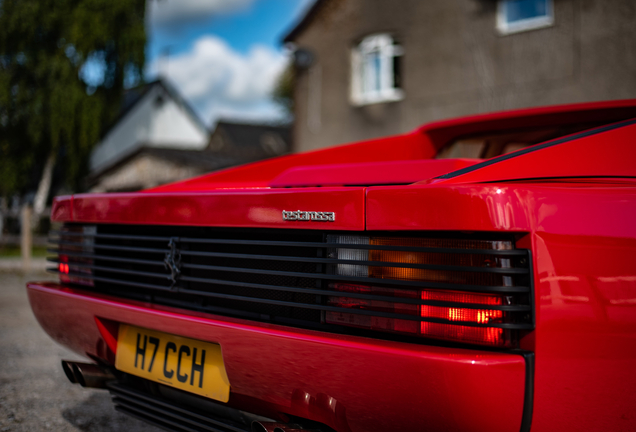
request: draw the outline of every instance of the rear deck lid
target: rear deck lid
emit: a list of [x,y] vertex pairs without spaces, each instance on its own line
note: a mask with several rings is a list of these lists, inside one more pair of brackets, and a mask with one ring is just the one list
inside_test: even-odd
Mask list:
[[363,230],[365,218],[365,188],[360,187],[336,188],[306,188],[301,190],[283,189],[232,189],[207,192],[137,193],[82,194],[55,198],[51,217],[54,221],[63,222],[204,226],[229,227],[350,230]]
[[269,185],[274,188],[287,187],[331,186],[362,186],[408,184],[413,183],[472,166],[480,162],[480,159],[447,159],[443,160],[423,159],[424,160],[378,162],[368,163],[329,164],[312,166],[302,166],[291,168],[283,172],[271,181]]

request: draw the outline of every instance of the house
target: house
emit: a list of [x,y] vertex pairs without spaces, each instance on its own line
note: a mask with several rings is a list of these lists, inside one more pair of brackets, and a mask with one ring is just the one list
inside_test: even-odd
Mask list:
[[116,163],[101,171],[97,177],[89,177],[90,192],[125,192],[141,190],[208,173],[217,170],[240,164],[240,160],[221,156],[204,150],[185,150],[146,146],[142,146],[132,153],[128,153]]
[[283,40],[295,50],[295,99],[294,151],[302,151],[409,131],[424,123],[439,119],[493,111],[546,105],[636,97],[636,3],[632,0],[425,0],[317,0],[298,24]]
[[109,130],[95,148],[90,156],[90,170],[88,182],[93,192],[136,190],[176,180],[223,166],[221,162],[195,156],[207,147],[210,132],[193,110],[171,85],[162,80],[158,80],[126,92],[122,112]]
[[189,106],[170,85],[159,80],[126,92],[122,112],[90,156],[90,171],[87,182],[91,192],[123,192],[145,189],[241,164],[252,162],[290,152],[290,130],[289,126],[264,125],[223,121],[219,121],[211,134]]
[[225,121],[218,121],[215,130],[211,135],[207,150],[219,156],[236,160],[246,163],[260,160],[289,153],[291,149],[291,131],[289,126],[282,126],[263,124],[250,124]]

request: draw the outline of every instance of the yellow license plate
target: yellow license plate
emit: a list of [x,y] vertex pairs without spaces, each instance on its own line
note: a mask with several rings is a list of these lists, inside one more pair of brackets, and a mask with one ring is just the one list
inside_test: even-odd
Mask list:
[[118,343],[115,366],[118,370],[206,397],[225,402],[229,401],[230,386],[224,364],[220,345],[164,333],[129,325],[119,325]]

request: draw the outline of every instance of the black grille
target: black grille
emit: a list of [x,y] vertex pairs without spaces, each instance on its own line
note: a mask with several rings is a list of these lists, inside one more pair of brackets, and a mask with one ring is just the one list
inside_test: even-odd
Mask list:
[[[59,247],[50,251],[59,256],[48,260],[59,264],[53,271],[61,273],[62,282],[81,284],[86,288],[117,296],[230,316],[337,331],[340,326],[325,323],[325,313],[337,312],[415,321],[501,328],[516,331],[533,329],[530,259],[529,251],[511,248],[475,249],[481,244],[489,244],[496,235],[454,238],[456,234],[401,233],[398,246],[377,233],[373,244],[357,244],[347,239],[370,235],[365,233],[332,233],[309,231],[218,229],[212,228],[66,224],[62,230],[52,232],[52,241]],[[343,309],[333,303],[334,296],[370,301],[396,302],[396,298],[381,290],[373,293],[339,292],[334,288],[334,282],[361,284],[404,290],[422,288],[480,293],[506,294],[507,303],[498,305],[462,304],[463,308],[502,310],[506,319],[486,324],[454,322],[443,319],[361,308]],[[402,304],[454,307],[453,302],[416,298],[399,298]],[[426,256],[426,262],[395,262],[391,257],[392,251]],[[416,272],[418,280],[401,276],[405,272]],[[362,273],[356,271],[361,268],[370,269]],[[357,254],[353,259],[345,252]]]
[[249,423],[245,424],[213,413],[210,409],[197,409],[179,404],[179,402],[159,396],[150,394],[124,384],[112,382],[108,386],[116,410],[166,430],[178,432],[250,432]]

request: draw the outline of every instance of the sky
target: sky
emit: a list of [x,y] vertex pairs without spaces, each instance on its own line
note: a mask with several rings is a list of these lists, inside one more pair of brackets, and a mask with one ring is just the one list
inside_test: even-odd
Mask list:
[[314,0],[148,0],[147,19],[147,32],[148,36],[146,78],[149,82],[160,76],[170,82],[193,107],[203,122],[212,128],[218,119],[258,122],[280,121],[285,115],[283,110],[271,100],[271,94],[278,76],[288,63],[289,54],[280,41],[301,17]]

